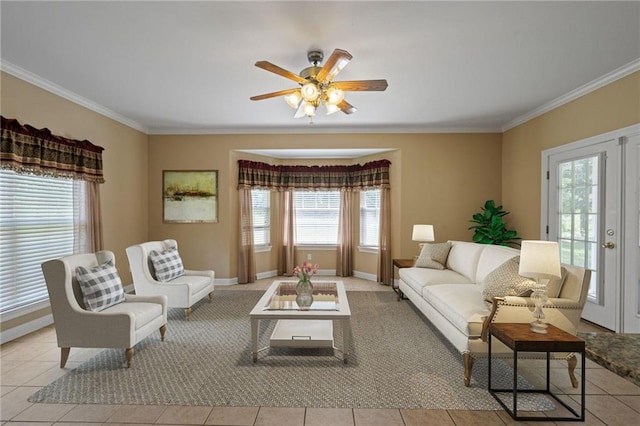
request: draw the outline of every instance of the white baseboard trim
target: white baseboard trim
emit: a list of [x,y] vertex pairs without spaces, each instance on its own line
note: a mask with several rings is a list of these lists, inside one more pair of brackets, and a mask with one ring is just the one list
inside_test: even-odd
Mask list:
[[336,270],[334,269],[330,270],[323,269],[318,271],[316,274],[316,275],[325,276],[336,276]]
[[273,271],[259,272],[256,274],[256,278],[260,280],[262,280],[266,278],[277,277],[279,272],[274,269]]
[[358,271],[354,271],[353,274],[354,277],[367,280],[370,281],[377,282],[377,275]]
[[39,318],[29,322],[12,328],[7,330],[0,333],[0,343],[3,344],[21,337],[38,330],[51,324],[53,324],[53,317],[51,313],[47,315]]
[[227,278],[223,279],[217,278],[214,281],[214,289],[215,287],[216,286],[229,286],[233,285],[238,284],[238,278],[236,277],[234,278]]

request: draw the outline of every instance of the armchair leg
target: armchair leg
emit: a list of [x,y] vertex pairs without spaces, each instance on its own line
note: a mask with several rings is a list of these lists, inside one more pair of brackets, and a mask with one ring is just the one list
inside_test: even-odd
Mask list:
[[190,315],[192,310],[189,306],[189,308],[186,308],[185,311],[186,320],[188,321],[190,319]]
[[64,368],[68,359],[70,352],[70,348],[68,347],[62,347],[61,350],[61,355],[60,368]]
[[469,387],[470,385],[472,369],[474,364],[474,359],[470,353],[465,353],[463,354],[464,376],[464,383],[465,387]]
[[159,330],[161,335],[161,341],[164,342],[166,330],[167,329],[167,325],[165,324],[162,326],[161,326]]
[[577,364],[577,358],[573,353],[567,360],[569,377],[573,388],[578,388],[578,381],[575,375],[575,371]]
[[208,294],[209,301],[210,303],[213,299],[213,292],[211,292]]
[[130,368],[132,360],[133,355],[134,353],[134,349],[132,348],[127,348],[125,351],[126,358],[127,362],[127,368]]

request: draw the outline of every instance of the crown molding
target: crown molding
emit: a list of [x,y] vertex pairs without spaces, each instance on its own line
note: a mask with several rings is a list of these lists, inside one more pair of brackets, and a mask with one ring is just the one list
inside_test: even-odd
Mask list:
[[432,133],[502,133],[501,127],[457,127],[401,126],[379,126],[375,125],[369,126],[345,126],[341,127],[333,126],[324,126],[317,124],[311,125],[287,127],[288,126],[250,127],[227,127],[205,128],[151,128],[148,135],[205,135],[216,134],[220,135],[231,134],[409,134]]
[[602,76],[543,105],[510,121],[503,125],[501,131],[504,132],[557,108],[583,96],[605,86],[640,70],[640,58],[631,62]]
[[0,69],[3,71],[38,87],[86,108],[106,117],[110,118],[127,126],[149,135],[148,129],[141,124],[77,94],[18,66],[4,60],[0,64]]

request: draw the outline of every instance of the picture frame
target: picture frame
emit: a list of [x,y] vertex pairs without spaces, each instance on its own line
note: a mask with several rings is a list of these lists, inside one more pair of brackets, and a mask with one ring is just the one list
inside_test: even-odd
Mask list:
[[163,177],[162,197],[163,203],[163,223],[218,223],[218,170],[163,170]]

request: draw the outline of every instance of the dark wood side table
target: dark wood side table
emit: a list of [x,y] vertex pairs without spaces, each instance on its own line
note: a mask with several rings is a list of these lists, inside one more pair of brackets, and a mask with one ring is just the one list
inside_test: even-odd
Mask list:
[[[415,263],[415,259],[393,259],[393,266],[398,268],[399,269],[404,268],[413,267]],[[392,279],[392,288],[397,294],[398,295],[397,300],[399,301],[404,298],[404,297],[402,293],[399,288],[394,285]]]
[[[514,420],[533,421],[585,421],[585,341],[550,324],[547,329],[547,334],[532,333],[530,324],[526,323],[521,324],[511,323],[492,323],[489,328],[488,349],[488,389],[490,393],[510,415]],[[580,414],[550,391],[550,356],[551,352],[569,352],[582,353],[581,399],[581,409]],[[546,352],[546,389],[531,389],[517,390],[518,352]],[[554,399],[573,414],[573,417],[542,417],[518,416],[517,399],[518,393],[538,393],[548,395]],[[491,371],[492,357],[492,337],[496,338],[503,343],[513,351],[513,389],[492,389],[492,375]],[[513,408],[507,407],[497,392],[513,392]]]

